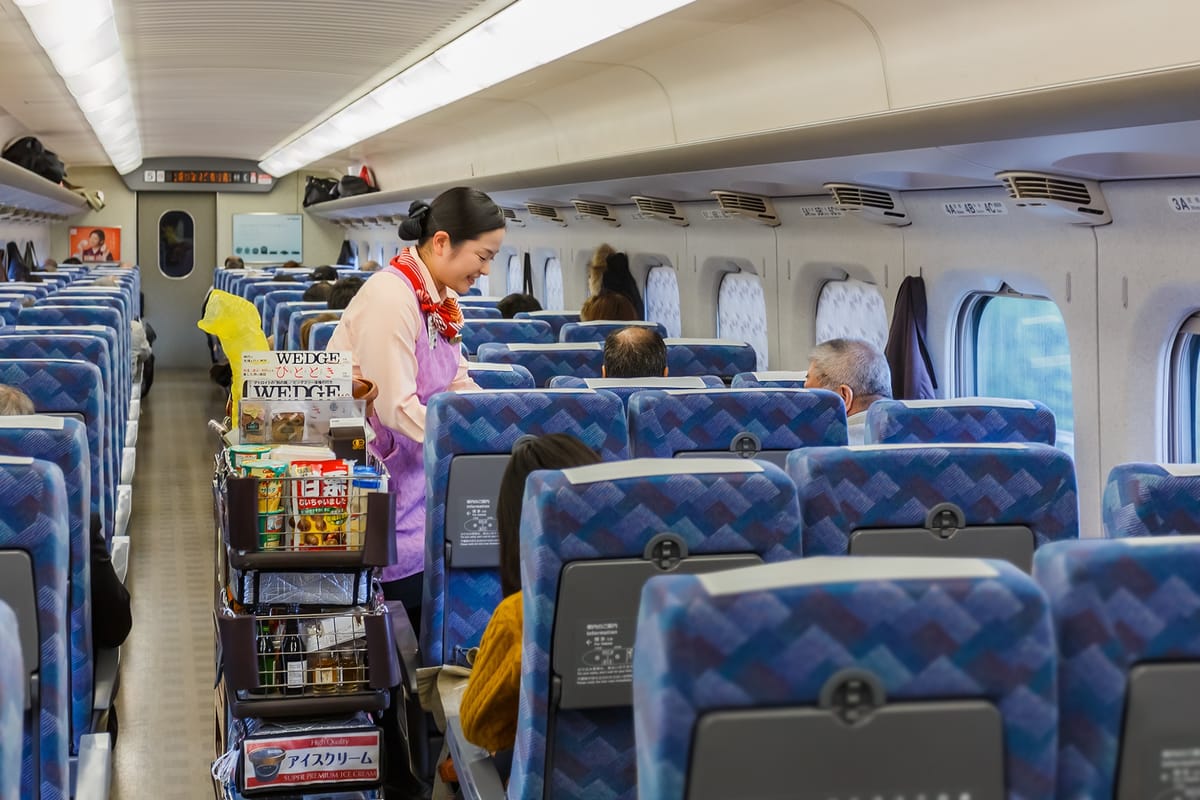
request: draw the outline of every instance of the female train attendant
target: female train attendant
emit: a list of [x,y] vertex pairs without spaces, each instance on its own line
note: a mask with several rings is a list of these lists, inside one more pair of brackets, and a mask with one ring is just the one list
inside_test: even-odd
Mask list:
[[399,232],[402,239],[418,243],[403,250],[388,266],[371,277],[346,308],[327,349],[351,352],[358,372],[379,390],[369,422],[377,438],[370,447],[387,465],[396,499],[396,527],[397,561],[383,571],[385,597],[403,602],[416,630],[419,624],[424,560],[425,518],[425,481],[422,455],[427,401],[435,394],[447,390],[478,388],[470,379],[458,337],[464,320],[457,303],[481,275],[487,275],[505,236],[505,222],[502,211],[485,193],[461,186],[444,192],[431,203],[414,202]]

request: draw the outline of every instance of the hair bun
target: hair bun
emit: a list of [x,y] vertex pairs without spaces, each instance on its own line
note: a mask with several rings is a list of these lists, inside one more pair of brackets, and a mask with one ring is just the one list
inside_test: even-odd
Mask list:
[[430,204],[423,201],[414,201],[409,208],[408,216],[401,224],[399,228],[399,235],[402,240],[411,241],[418,241],[424,237],[425,223],[431,210]]

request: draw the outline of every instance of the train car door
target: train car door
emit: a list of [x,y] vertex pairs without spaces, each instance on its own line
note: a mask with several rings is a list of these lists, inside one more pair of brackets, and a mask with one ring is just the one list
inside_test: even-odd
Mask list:
[[209,193],[143,193],[138,194],[138,262],[141,267],[146,319],[152,324],[158,336],[154,347],[157,365],[162,368],[201,367],[209,364],[204,335],[196,326],[206,294],[212,283],[216,260],[216,195]]

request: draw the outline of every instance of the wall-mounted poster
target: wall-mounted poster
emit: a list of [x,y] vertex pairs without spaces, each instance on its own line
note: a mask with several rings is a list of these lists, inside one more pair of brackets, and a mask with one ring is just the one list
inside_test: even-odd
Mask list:
[[241,257],[247,263],[282,263],[290,260],[303,262],[303,245],[302,214],[269,213],[245,213],[233,215],[233,234],[232,239],[234,255]]
[[104,227],[82,226],[69,228],[69,247],[70,255],[84,262],[119,262],[121,258],[121,227]]

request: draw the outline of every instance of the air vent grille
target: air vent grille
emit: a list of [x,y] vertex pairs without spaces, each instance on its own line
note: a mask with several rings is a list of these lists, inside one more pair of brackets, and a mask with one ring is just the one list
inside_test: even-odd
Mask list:
[[679,226],[685,226],[689,224],[686,215],[680,207],[673,201],[665,199],[642,196],[632,196],[631,199],[635,202],[638,212],[648,217],[666,221]]
[[895,226],[906,226],[911,222],[900,196],[890,190],[850,183],[828,183],[823,186],[832,196],[837,207],[844,212],[857,213],[864,219],[883,224]]
[[606,204],[598,202],[575,199],[571,201],[577,212],[582,217],[594,219],[604,222],[615,227],[619,227],[619,223],[612,209]]
[[535,203],[527,203],[526,207],[531,215],[535,218],[565,226],[567,221],[560,214],[557,208],[550,205]]
[[1064,219],[1074,224],[1101,225],[1111,223],[1112,217],[1098,183],[1089,180],[1066,177],[1045,173],[1022,171],[997,172],[996,178],[1002,182],[1017,206]]
[[517,216],[517,212],[513,209],[507,208],[502,208],[504,218],[509,225],[517,227],[523,227],[525,223]]
[[716,198],[721,209],[729,214],[754,221],[774,227],[782,224],[770,199],[762,196],[722,190],[714,190],[711,194]]

